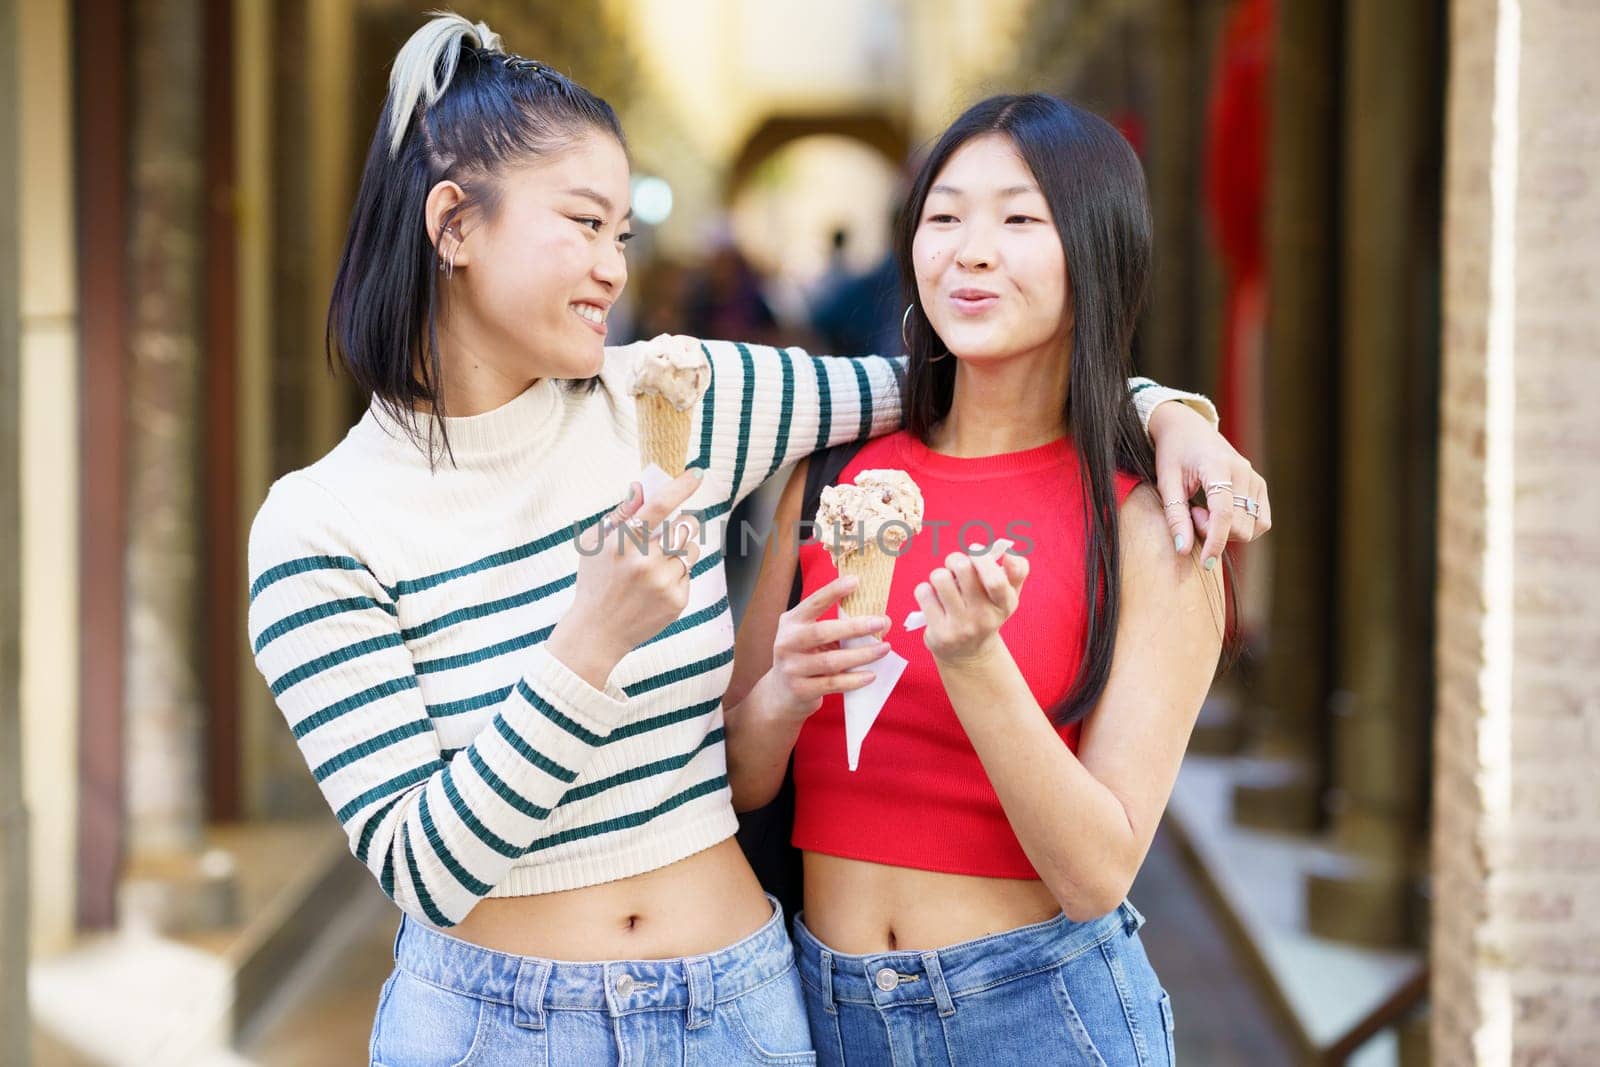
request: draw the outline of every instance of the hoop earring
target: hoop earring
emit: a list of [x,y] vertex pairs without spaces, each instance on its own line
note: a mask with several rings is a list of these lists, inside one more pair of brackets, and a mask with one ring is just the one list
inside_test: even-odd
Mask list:
[[[907,333],[909,315],[915,306],[909,303],[902,317],[901,332],[902,340],[908,354],[911,346]],[[928,359],[929,364],[941,361],[949,356],[948,350],[939,355]]]
[[[439,271],[444,274],[447,280],[453,278],[454,263],[461,244],[461,239],[457,236],[447,258],[441,250],[439,254]],[[452,236],[451,231],[447,228],[441,231],[440,237],[441,245],[445,237]]]

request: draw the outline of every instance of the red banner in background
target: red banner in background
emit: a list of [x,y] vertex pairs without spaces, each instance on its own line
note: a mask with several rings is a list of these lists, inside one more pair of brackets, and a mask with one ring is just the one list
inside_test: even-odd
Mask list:
[[1264,219],[1266,205],[1273,0],[1238,0],[1226,19],[1220,43],[1208,121],[1206,173],[1208,214],[1227,275],[1223,342],[1220,354],[1218,400],[1228,437],[1245,455],[1260,456],[1262,447],[1260,390],[1262,341],[1267,303]]
[[[1226,283],[1216,399],[1222,416],[1224,433],[1239,451],[1259,463],[1265,449],[1263,390],[1265,328],[1268,303],[1265,220],[1270,133],[1270,88],[1274,11],[1273,0],[1237,0],[1228,14],[1222,31],[1209,109],[1206,143],[1206,203],[1212,231],[1225,269]],[[1264,571],[1244,567],[1242,558],[1235,557],[1238,624],[1247,634],[1265,606]]]

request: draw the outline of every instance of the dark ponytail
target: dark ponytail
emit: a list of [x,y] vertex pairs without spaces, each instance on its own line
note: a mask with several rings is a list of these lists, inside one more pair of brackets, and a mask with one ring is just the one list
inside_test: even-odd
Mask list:
[[[442,386],[436,322],[443,260],[429,237],[424,213],[428,194],[439,181],[454,180],[466,198],[444,221],[444,230],[467,208],[491,218],[498,207],[498,176],[505,165],[560,149],[585,130],[605,131],[623,143],[621,125],[609,104],[580,85],[540,63],[501,51],[500,38],[485,26],[449,13],[432,18],[408,40],[396,57],[381,118],[366,159],[330,301],[326,337],[328,360],[337,360],[434,459],[449,448],[441,419],[448,412]],[[419,425],[419,408],[427,409],[439,438]],[[576,385],[592,390],[597,378]]]

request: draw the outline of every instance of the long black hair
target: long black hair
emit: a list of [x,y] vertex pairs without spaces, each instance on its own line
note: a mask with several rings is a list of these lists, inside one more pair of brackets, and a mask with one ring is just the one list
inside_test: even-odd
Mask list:
[[[341,362],[357,382],[422,446],[417,409],[425,406],[440,434],[425,437],[430,463],[449,446],[442,419],[446,412],[437,335],[443,234],[466,209],[492,218],[499,201],[498,176],[505,165],[561,149],[586,130],[604,131],[625,144],[618,118],[609,104],[576,82],[540,63],[502,51],[498,35],[457,15],[441,13],[412,35],[396,57],[382,114],[366,159],[330,301],[326,334],[327,358]],[[426,230],[425,207],[429,191],[444,179],[458,182],[466,197],[443,221],[438,249]],[[573,385],[592,390],[599,380],[593,377]]]
[[946,130],[919,169],[897,228],[896,247],[906,299],[914,306],[907,319],[909,365],[904,400],[907,429],[926,443],[953,403],[956,360],[939,358],[946,352],[920,304],[911,251],[929,190],[950,157],[968,141],[990,133],[1007,136],[1033,174],[1049,206],[1065,254],[1072,321],[1069,384],[1061,413],[1078,455],[1085,500],[1087,633],[1083,658],[1070,691],[1049,715],[1058,726],[1079,720],[1091,710],[1105,688],[1113,655],[1120,587],[1119,538],[1114,475],[1118,470],[1155,483],[1154,454],[1127,389],[1134,332],[1145,298],[1151,258],[1151,219],[1142,168],[1130,145],[1109,123],[1084,109],[1043,94],[993,96],[971,107]]

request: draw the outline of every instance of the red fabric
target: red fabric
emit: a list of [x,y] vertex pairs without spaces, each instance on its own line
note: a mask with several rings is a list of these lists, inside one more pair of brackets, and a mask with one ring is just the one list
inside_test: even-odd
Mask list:
[[1223,256],[1235,272],[1246,276],[1261,272],[1266,262],[1263,229],[1269,135],[1268,95],[1271,69],[1271,37],[1274,12],[1271,0],[1242,0],[1231,10],[1223,30],[1208,120],[1207,187],[1210,215]]
[[[1047,711],[1068,693],[1081,661],[1087,621],[1084,609],[1085,514],[1076,454],[1067,438],[1024,452],[964,460],[932,453],[906,431],[870,441],[842,472],[838,482],[848,484],[861,469],[904,469],[923,491],[926,525],[897,560],[887,613],[895,623],[886,639],[910,664],[863,742],[858,770],[847,769],[842,697],[830,696],[802,729],[795,752],[797,801],[793,843],[801,849],[891,865],[951,873],[1025,879],[1038,878],[1011,829],[991,783],[947,697],[921,631],[907,633],[900,624],[917,606],[912,590],[953,551],[1004,537],[1029,554],[1031,569],[1017,611],[1000,631],[1040,707]],[[826,549],[813,543],[799,549],[803,588],[808,595],[838,575]],[[1118,474],[1115,494],[1119,506],[1138,483],[1134,478]],[[1075,751],[1080,727],[1076,723],[1057,732]]]
[[1270,134],[1268,105],[1272,62],[1273,0],[1240,0],[1229,13],[1222,35],[1208,121],[1207,200],[1212,227],[1229,274],[1219,374],[1218,400],[1226,435],[1246,455],[1260,453],[1260,348],[1266,308],[1266,246],[1264,228]]

